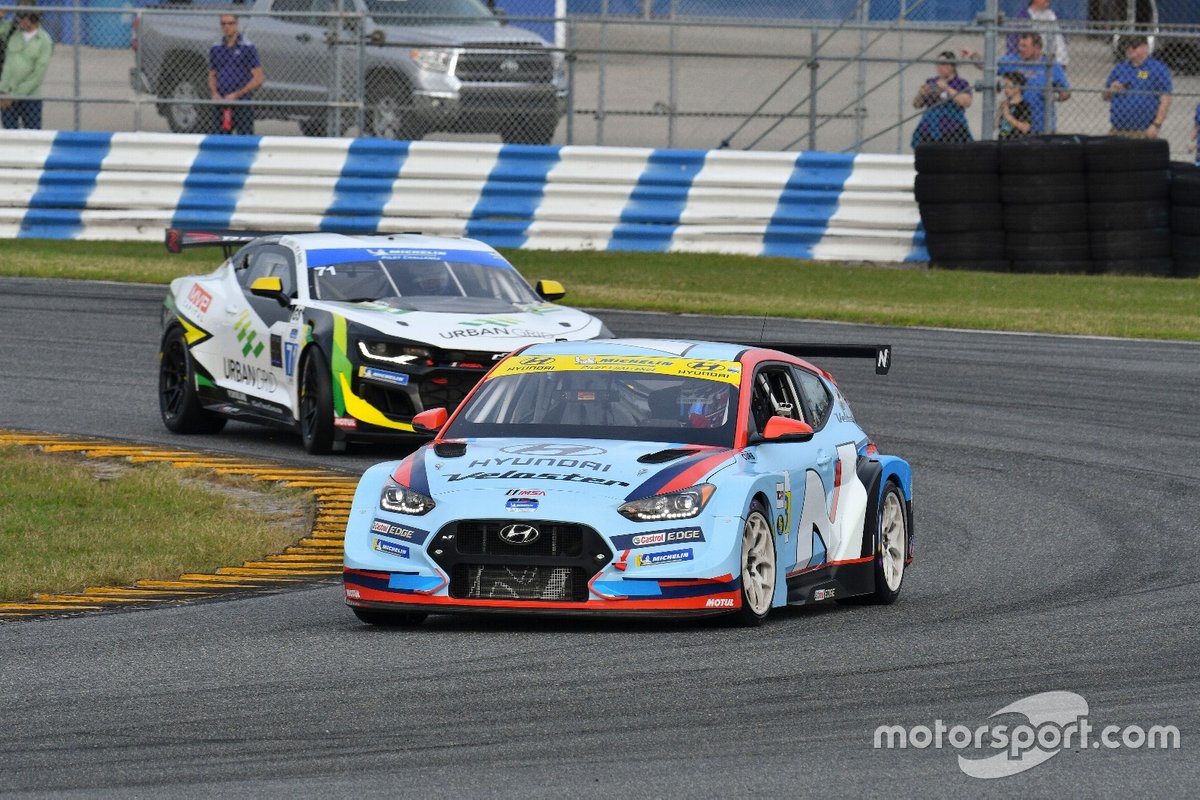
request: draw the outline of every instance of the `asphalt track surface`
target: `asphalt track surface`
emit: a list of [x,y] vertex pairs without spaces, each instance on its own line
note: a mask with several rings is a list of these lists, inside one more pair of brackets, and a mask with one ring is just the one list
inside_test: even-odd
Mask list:
[[[1200,393],[1200,345],[601,312],[618,335],[891,342],[895,347],[893,374],[878,379],[866,363],[829,363],[879,447],[905,455],[915,467],[917,555],[898,604],[887,608],[840,606],[782,610],[760,629],[738,630],[711,624],[434,617],[417,630],[380,630],[358,624],[334,587],[300,588],[254,598],[0,624],[0,794],[22,796],[511,796],[536,797],[968,795],[1009,796],[1196,796],[1200,791],[1200,707],[1195,680],[1200,656],[1200,548],[1196,548],[1200,439],[1195,410]],[[162,429],[154,397],[160,288],[0,279],[0,427],[109,436],[307,463],[295,438],[237,424],[215,437],[180,439]],[[1026,696],[1053,690],[1076,692],[1088,700],[1092,725],[1175,725],[1181,731],[1179,750],[1067,749],[1019,775],[982,781],[960,772],[955,748],[873,749],[876,726],[984,725],[991,714]],[[390,454],[374,449],[319,460],[326,467],[356,471]],[[1025,722],[1008,714],[991,722]]]

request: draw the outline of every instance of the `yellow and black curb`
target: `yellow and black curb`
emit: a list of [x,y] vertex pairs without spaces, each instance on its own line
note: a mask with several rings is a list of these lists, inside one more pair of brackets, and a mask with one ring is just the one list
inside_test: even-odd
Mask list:
[[129,587],[90,587],[73,594],[37,594],[27,601],[0,602],[0,620],[172,603],[191,602],[238,593],[273,590],[285,585],[328,581],[342,574],[343,537],[358,478],[325,470],[287,467],[258,460],[87,437],[0,430],[0,445],[29,446],[51,453],[79,453],[87,457],[122,459],[132,463],[162,462],[181,469],[206,468],[217,474],[239,475],[309,490],[318,503],[311,533],[282,552],[236,566],[220,567],[210,574],[187,573],[171,580],[139,580]]

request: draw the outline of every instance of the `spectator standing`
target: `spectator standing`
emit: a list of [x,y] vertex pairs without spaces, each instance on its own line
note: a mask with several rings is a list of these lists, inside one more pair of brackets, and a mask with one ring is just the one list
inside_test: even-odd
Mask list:
[[[1021,33],[1018,40],[1018,55],[1005,55],[998,62],[998,71],[1001,76],[1012,72],[1020,73],[1025,79],[1024,99],[1028,102],[1031,110],[1032,133],[1053,133],[1056,129],[1056,115],[1053,102],[1066,102],[1070,97],[1070,86],[1061,65],[1048,62],[1042,52],[1042,37],[1036,33]],[[1047,115],[1047,104],[1051,109]]]
[[1010,72],[1002,76],[1002,86],[1003,98],[999,106],[998,138],[1002,140],[1012,139],[1027,135],[1032,130],[1032,109],[1023,96],[1023,90],[1026,82],[1023,74],[1019,72]]
[[[42,100],[38,99],[53,49],[53,41],[40,24],[39,12],[20,9],[16,13],[13,22],[0,25],[0,33],[7,41],[3,68],[0,72],[0,119],[5,129],[40,129],[42,125]],[[32,7],[34,3],[28,0],[19,4],[23,7]]]
[[[1065,71],[1069,64],[1069,52],[1065,37],[1062,33],[1056,14],[1051,7],[1051,0],[1028,0],[1028,4],[1013,19],[1027,19],[1031,21],[1029,24],[1042,36],[1047,59],[1062,66]],[[1011,55],[1019,55],[1019,32],[1012,32],[1007,35],[1007,53]]]
[[936,65],[937,75],[928,79],[920,88],[913,101],[913,108],[925,109],[912,137],[912,146],[930,142],[968,142],[973,141],[965,114],[973,99],[972,88],[969,82],[958,76],[955,55],[950,51],[944,51],[938,55]]
[[1135,35],[1126,37],[1122,45],[1127,60],[1114,66],[1108,77],[1102,98],[1110,104],[1111,134],[1133,138],[1158,138],[1170,107],[1173,87],[1171,74],[1166,65],[1149,55],[1149,45],[1145,36]]
[[[226,13],[220,16],[222,39],[210,48],[208,78],[211,97],[214,101],[247,101],[253,97],[253,93],[264,82],[264,75],[256,46],[238,32],[238,16]],[[214,105],[214,133],[254,135],[254,106],[240,104],[229,106]]]

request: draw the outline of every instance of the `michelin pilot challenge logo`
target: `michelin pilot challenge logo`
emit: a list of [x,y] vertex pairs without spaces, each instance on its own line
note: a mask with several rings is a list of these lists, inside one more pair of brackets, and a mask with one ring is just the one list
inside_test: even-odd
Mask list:
[[[1174,725],[1148,727],[1108,725],[1099,729],[1088,720],[1089,705],[1081,695],[1067,691],[1050,691],[1023,698],[1002,708],[990,715],[989,719],[1007,715],[1020,715],[1025,721],[1012,724],[991,723],[972,728],[962,724],[950,725],[937,718],[932,726],[920,725],[908,728],[898,725],[881,725],[875,729],[873,745],[875,749],[941,749],[947,745],[960,752],[957,756],[959,770],[972,777],[982,779],[1003,778],[1021,773],[1049,760],[1062,750],[1117,749],[1121,748],[1159,750],[1180,748],[1180,730]],[[960,751],[992,752],[981,758],[964,756]]]

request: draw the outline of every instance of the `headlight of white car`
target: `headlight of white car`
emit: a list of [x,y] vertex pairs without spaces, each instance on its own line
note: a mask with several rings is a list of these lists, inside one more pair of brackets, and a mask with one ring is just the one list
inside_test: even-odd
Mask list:
[[423,515],[435,508],[436,503],[432,498],[395,483],[388,483],[383,488],[379,503],[381,509],[389,512],[410,515]]
[[434,72],[448,72],[452,59],[453,51],[446,49],[429,48],[425,49],[414,49],[409,52],[411,57],[421,69]]
[[363,358],[375,361],[401,365],[424,361],[431,361],[432,352],[426,347],[413,346],[395,342],[360,340],[358,344],[358,351]]
[[630,520],[642,522],[688,519],[699,515],[715,491],[716,486],[709,484],[699,484],[692,487],[668,494],[655,496],[628,502],[618,508],[618,512]]

